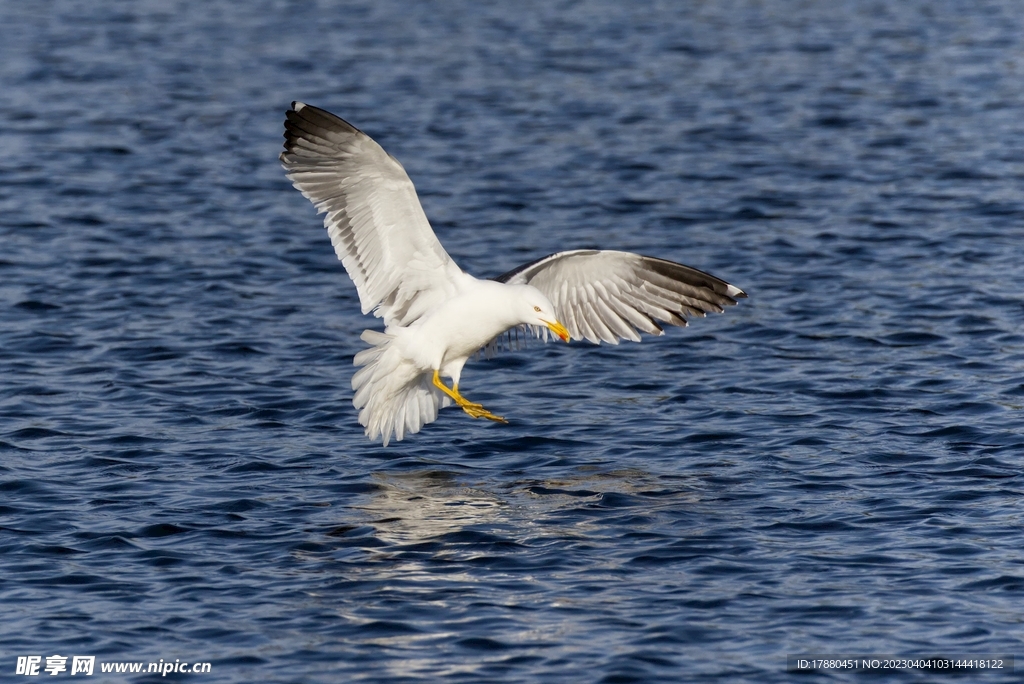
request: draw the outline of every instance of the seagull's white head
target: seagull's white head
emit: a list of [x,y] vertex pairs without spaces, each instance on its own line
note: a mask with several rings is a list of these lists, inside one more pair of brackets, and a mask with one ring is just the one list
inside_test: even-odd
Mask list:
[[545,327],[565,342],[569,342],[570,335],[567,329],[557,319],[554,312],[554,307],[548,298],[538,289],[530,285],[515,286],[519,292],[519,314],[523,324],[541,327]]

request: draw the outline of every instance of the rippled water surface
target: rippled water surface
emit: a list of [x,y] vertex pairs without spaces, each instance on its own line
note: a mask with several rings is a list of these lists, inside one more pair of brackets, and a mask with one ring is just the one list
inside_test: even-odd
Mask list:
[[[210,661],[211,673],[166,678],[199,682],[790,681],[785,656],[802,653],[1024,655],[1024,538],[1021,467],[1024,455],[1024,17],[1017,2],[665,2],[493,3],[161,2],[0,2],[0,678],[14,677],[16,655],[92,654],[100,661]],[[286,181],[278,164],[283,114],[292,98],[329,108],[366,130],[407,166],[442,242],[465,270],[488,277],[560,248],[599,246],[663,256],[713,272],[751,293],[737,308],[635,346],[541,345],[468,365],[461,388],[512,422],[501,427],[450,409],[421,433],[385,449],[365,439],[351,404],[351,362],[367,319],[312,207]],[[812,676],[808,681],[861,681],[850,673]],[[974,681],[1016,681],[1013,674],[991,672]],[[884,681],[925,681],[907,672]]]

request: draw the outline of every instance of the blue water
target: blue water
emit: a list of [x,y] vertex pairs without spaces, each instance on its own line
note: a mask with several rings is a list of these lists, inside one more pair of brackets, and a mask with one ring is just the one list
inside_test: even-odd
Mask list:
[[[1024,655],[1024,299],[1024,17],[1017,2],[446,2],[3,2],[0,20],[0,679],[13,681],[17,655],[94,655],[99,661],[210,661],[210,674],[127,677],[127,681],[266,682],[786,682],[787,654]],[[542,345],[466,366],[461,389],[512,422],[498,426],[450,409],[419,434],[385,449],[365,439],[351,404],[350,378],[366,317],[317,217],[278,167],[284,111],[295,98],[330,109],[372,134],[408,168],[442,243],[465,270],[486,277],[561,248],[600,246],[666,257],[715,273],[751,294],[735,308],[636,346]],[[949,675],[900,672],[879,681],[953,681]],[[956,681],[1015,682],[1019,671],[955,677]],[[811,675],[806,681],[863,681],[862,674]]]

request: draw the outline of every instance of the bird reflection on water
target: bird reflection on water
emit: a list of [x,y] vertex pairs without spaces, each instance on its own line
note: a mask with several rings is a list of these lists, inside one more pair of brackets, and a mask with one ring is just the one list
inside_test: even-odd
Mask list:
[[[615,497],[649,496],[653,492],[664,492],[666,484],[655,474],[637,469],[600,470],[593,467],[579,469],[572,475],[548,479],[527,478],[494,486],[488,482],[474,481],[471,473],[432,468],[402,473],[384,472],[373,473],[373,479],[378,487],[368,500],[349,507],[359,513],[365,524],[373,527],[378,540],[401,546],[397,550],[406,550],[408,545],[437,543],[439,549],[445,543],[464,541],[467,551],[472,551],[474,538],[482,545],[516,545],[551,542],[551,537],[558,536],[565,540],[582,538],[590,524],[588,519],[574,516],[562,526],[555,521],[560,515],[579,508],[600,507]],[[665,497],[662,507],[699,502],[699,495],[684,490]],[[673,486],[683,489],[678,481]],[[383,547],[384,552],[396,550]]]
[[[340,614],[363,642],[388,649],[387,669],[390,677],[450,675],[499,665],[509,658],[544,659],[560,644],[578,648],[594,648],[595,627],[580,615],[604,616],[596,633],[611,646],[621,626],[636,612],[631,599],[621,593],[623,579],[638,570],[634,562],[653,543],[662,543],[665,529],[684,521],[689,534],[697,541],[708,531],[700,521],[708,515],[707,493],[698,480],[634,469],[577,468],[546,479],[428,465],[413,471],[372,473],[375,490],[345,508],[345,521],[327,534],[338,544],[340,554],[329,572],[357,595],[374,599],[323,607]],[[608,544],[614,536],[626,553],[594,557],[593,548]],[[659,592],[672,583],[654,581],[650,590]],[[452,642],[467,655],[454,657],[450,650]],[[669,569],[670,576],[677,582],[678,570]]]
[[501,524],[501,509],[509,505],[499,495],[460,482],[460,474],[445,470],[427,469],[405,473],[375,473],[373,478],[379,488],[368,503],[355,507],[370,518],[369,523],[377,529],[377,538],[394,544],[416,544],[464,530],[469,526]]

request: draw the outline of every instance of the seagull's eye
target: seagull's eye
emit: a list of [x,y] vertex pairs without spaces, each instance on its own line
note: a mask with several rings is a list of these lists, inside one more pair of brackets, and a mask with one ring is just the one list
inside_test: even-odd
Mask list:
[[541,312],[541,308],[539,306],[535,306],[533,307],[535,312]]

